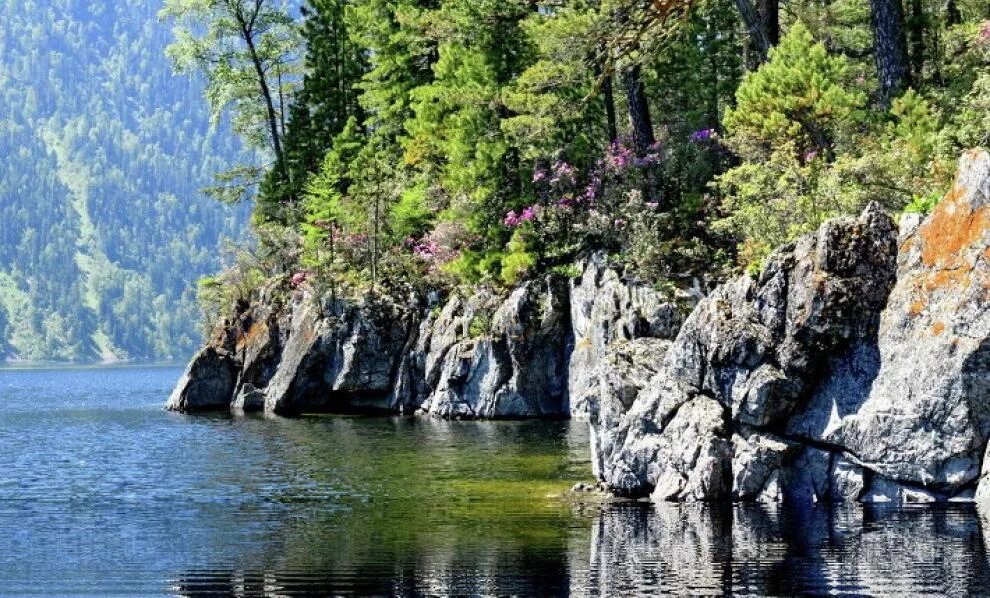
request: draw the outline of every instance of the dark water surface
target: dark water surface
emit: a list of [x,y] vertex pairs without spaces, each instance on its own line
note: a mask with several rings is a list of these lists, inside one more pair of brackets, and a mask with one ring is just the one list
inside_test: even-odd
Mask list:
[[291,596],[336,594],[421,595],[590,595],[721,594],[976,595],[990,593],[990,574],[984,524],[972,508],[897,510],[867,509],[788,511],[751,506],[718,511],[701,506],[598,506],[560,497],[569,486],[590,477],[585,426],[579,423],[449,423],[418,419],[318,417],[297,420],[180,416],[160,409],[180,370],[174,368],[0,370],[0,596],[45,595]]

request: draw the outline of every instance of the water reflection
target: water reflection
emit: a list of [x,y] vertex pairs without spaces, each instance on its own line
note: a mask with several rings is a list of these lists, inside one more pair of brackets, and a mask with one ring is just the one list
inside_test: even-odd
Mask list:
[[627,504],[605,507],[589,519],[590,538],[578,524],[572,530],[570,547],[510,545],[497,541],[467,545],[442,540],[387,547],[375,555],[347,551],[348,540],[341,537],[337,552],[324,552],[326,543],[308,554],[316,561],[292,557],[303,554],[291,547],[268,569],[223,570],[192,569],[171,578],[168,591],[180,596],[302,596],[323,594],[416,596],[431,595],[649,596],[654,595],[770,595],[945,596],[985,595],[990,577],[983,526],[977,514],[970,508],[896,510],[871,507],[795,511],[751,505],[720,509],[704,505],[649,505]]
[[664,505],[649,509],[638,505],[606,509],[595,521],[590,565],[584,584],[578,583],[574,593],[593,595],[653,595],[659,593],[703,595],[899,595],[979,595],[987,593],[990,574],[981,520],[972,508],[931,508],[900,510],[873,507],[815,508],[799,511],[753,505],[738,505],[726,510],[703,505]]

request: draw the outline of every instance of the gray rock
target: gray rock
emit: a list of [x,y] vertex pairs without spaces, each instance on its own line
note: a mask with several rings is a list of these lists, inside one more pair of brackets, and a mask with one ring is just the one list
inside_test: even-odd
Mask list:
[[[568,385],[571,397],[570,413],[574,418],[589,418],[591,407],[585,400],[595,396],[595,369],[606,359],[611,345],[640,338],[674,339],[683,321],[680,306],[651,287],[633,280],[625,280],[616,269],[608,265],[606,255],[598,251],[581,262],[582,275],[571,282],[570,297],[570,317],[573,330],[574,345],[569,364]],[[662,354],[656,354],[656,363],[660,361]]]
[[768,434],[763,434],[747,429],[741,429],[739,433],[733,434],[732,439],[733,454],[732,459],[732,497],[739,500],[769,499],[772,503],[778,499],[781,491],[779,475],[785,460],[800,447],[794,444]]
[[[969,499],[980,473],[990,433],[990,229],[990,154],[981,150],[964,156],[954,188],[927,219],[903,222],[898,240],[892,222],[872,205],[857,220],[837,219],[773,254],[758,279],[741,278],[720,287],[691,314],[655,376],[616,425],[606,418],[599,422],[596,461],[601,479],[620,494],[653,492],[654,497],[709,500],[725,497],[727,488],[712,482],[703,492],[683,492],[684,481],[694,475],[711,480],[721,466],[680,457],[685,443],[709,457],[726,459],[720,469],[730,471],[733,497],[748,500],[782,499],[797,502],[844,501],[911,503]],[[725,410],[720,426],[713,421],[715,411],[683,410],[699,400],[714,401]],[[990,466],[986,465],[974,499],[990,505]],[[720,449],[731,438],[729,450]]]
[[166,409],[181,412],[213,411],[228,409],[234,389],[237,365],[228,352],[221,348],[207,346],[192,359],[166,404]]
[[912,488],[883,477],[877,476],[862,495],[861,502],[868,503],[874,503],[889,504],[893,506],[902,506],[906,504],[925,504],[944,501],[944,497],[922,488]]
[[607,431],[615,429],[622,417],[633,404],[641,391],[645,388],[656,373],[659,365],[671,342],[663,339],[642,338],[629,341],[614,343],[598,366],[583,378],[580,388],[583,394],[572,398],[572,409],[575,401],[585,405],[590,423],[590,439],[593,474],[599,478],[603,464],[600,458],[615,451],[612,445],[616,438]]
[[468,301],[453,299],[443,310],[421,344],[425,397],[420,408],[421,413],[456,419],[540,417],[560,417],[568,415],[567,364],[571,340],[566,284],[559,276],[550,276],[528,282],[515,289],[491,311],[496,302],[491,295],[486,294]]
[[844,447],[868,468],[888,478],[916,484],[933,485],[951,492],[977,479],[990,430],[990,310],[990,172],[990,154],[976,151],[962,158],[955,188],[939,203],[934,212],[901,241],[896,282],[882,316],[877,344],[879,365],[874,379],[857,381],[865,390],[854,394],[855,400],[815,397],[815,411],[832,413],[827,424],[808,431],[813,438]]
[[[716,499],[728,496],[737,482],[740,495],[755,496],[756,481],[768,482],[771,476],[757,475],[765,467],[760,460],[748,460],[738,476],[733,474],[733,433],[742,427],[765,428],[784,425],[826,369],[826,356],[841,352],[876,335],[879,315],[893,281],[896,248],[894,224],[873,204],[857,219],[840,219],[828,222],[818,231],[776,251],[757,280],[745,276],[720,287],[700,304],[689,317],[665,357],[658,373],[615,428],[595,430],[603,446],[615,449],[598,456],[601,479],[622,494],[652,493],[655,498]],[[685,490],[692,479],[707,480]],[[699,452],[684,459],[684,451]]]
[[232,411],[242,413],[259,412],[264,410],[266,398],[264,391],[257,389],[249,383],[239,389],[238,393],[230,407]]
[[283,347],[277,369],[265,390],[265,410],[279,415],[292,415],[307,412],[321,412],[384,411],[389,409],[395,381],[404,351],[416,326],[416,310],[401,308],[386,302],[369,302],[359,306],[335,306],[328,316],[315,301],[303,297],[293,307],[290,329]]

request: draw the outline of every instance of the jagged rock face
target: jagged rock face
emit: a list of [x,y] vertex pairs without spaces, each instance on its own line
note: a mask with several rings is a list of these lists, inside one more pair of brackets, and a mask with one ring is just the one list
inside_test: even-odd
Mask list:
[[359,306],[321,305],[311,297],[299,296],[289,310],[272,310],[270,303],[258,302],[219,328],[218,336],[194,359],[168,407],[180,411],[228,409],[294,415],[309,412],[418,412],[448,418],[560,417],[568,415],[567,366],[571,343],[567,281],[560,277],[550,276],[523,284],[503,299],[487,291],[467,299],[454,296],[436,314],[417,306],[398,306],[380,301]]
[[[598,459],[601,478],[621,494],[652,494],[656,500],[717,499],[918,503],[972,499],[990,429],[990,154],[975,151],[963,158],[955,186],[930,217],[907,225],[897,242],[891,221],[872,206],[857,220],[839,219],[774,254],[758,281],[743,278],[724,285],[699,305],[668,352],[662,366],[614,428],[595,431],[598,436],[611,436]],[[990,500],[987,481],[977,494]]]
[[[893,281],[896,246],[893,222],[875,206],[869,207],[860,218],[832,220],[818,231],[774,252],[759,278],[742,277],[721,287],[697,306],[667,353],[661,369],[614,430],[598,430],[597,435],[613,434],[617,451],[603,457],[602,479],[619,493],[637,495],[653,492],[656,498],[666,500],[699,500],[758,494],[750,475],[733,475],[734,434],[749,428],[765,431],[765,443],[772,448],[785,443],[772,432],[782,428],[803,397],[823,373],[827,356],[876,334],[879,315]],[[751,458],[744,464],[766,483],[773,480],[758,473],[759,468],[777,469],[773,463],[784,458],[783,451],[756,449],[757,459],[771,459],[771,464],[760,464]]]
[[336,307],[326,316],[313,301],[300,301],[294,308],[291,319],[292,327],[281,353],[281,361],[265,392],[265,411],[289,415],[308,412],[388,411],[390,393],[403,350],[415,325],[415,311],[401,309],[386,304]]
[[[574,346],[569,365],[568,385],[571,398],[570,414],[577,418],[588,418],[596,406],[592,404],[598,395],[598,375],[595,370],[607,360],[610,348],[614,344],[641,338],[674,339],[684,319],[678,305],[647,285],[624,279],[616,269],[608,265],[606,254],[597,252],[581,262],[582,275],[572,282],[570,293],[570,316],[573,329]],[[663,354],[656,354],[655,358],[658,363]]]
[[488,317],[493,301],[487,296],[463,303],[458,299],[448,305],[437,319],[423,345],[423,378],[428,390],[420,412],[451,418],[559,417],[568,415],[567,370],[570,342],[567,283],[559,277],[550,276],[518,286]]
[[791,428],[815,439],[843,447],[868,468],[890,479],[953,492],[976,479],[990,431],[990,154],[975,151],[963,158],[956,184],[930,216],[901,240],[896,281],[881,321],[876,362],[868,364],[857,378],[873,378],[871,383],[837,393],[830,386],[812,400],[809,410],[829,417],[794,422]]
[[602,457],[614,452],[615,436],[607,432],[616,428],[639,394],[650,383],[672,341],[655,338],[642,338],[615,343],[603,357],[597,366],[582,376],[581,387],[583,394],[581,399],[588,408],[587,416],[590,422],[590,440],[593,474],[600,478],[603,466]]

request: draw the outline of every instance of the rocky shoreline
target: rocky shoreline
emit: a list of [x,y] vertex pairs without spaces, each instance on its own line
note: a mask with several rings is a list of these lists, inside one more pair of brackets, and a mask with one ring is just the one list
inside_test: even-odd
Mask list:
[[593,469],[598,480],[617,495],[679,501],[727,500],[918,503],[990,499],[990,459],[984,459],[990,432],[990,153],[975,150],[962,158],[955,186],[929,217],[905,216],[899,227],[874,204],[857,218],[838,218],[772,254],[760,274],[729,281],[701,300],[688,293],[674,298],[621,275],[600,253],[582,260],[577,278],[549,275],[523,284],[504,297],[483,290],[473,296],[397,305],[368,301],[362,305],[331,305],[299,292],[290,306],[278,307],[263,297],[223,324],[189,366],[166,406],[174,411],[236,410],[291,415],[313,412],[419,413],[448,418],[578,417],[591,420]]
[[276,310],[264,297],[221,325],[205,348],[193,359],[166,406],[171,410],[188,412],[217,410],[264,411],[281,415],[321,412],[419,413],[454,419],[549,418],[587,417],[597,369],[611,345],[635,339],[651,339],[661,345],[675,338],[691,298],[683,293],[678,301],[669,300],[653,288],[622,277],[599,253],[581,262],[582,275],[572,280],[554,274],[522,284],[503,297],[485,289],[470,297],[456,295],[432,305],[414,301],[401,306],[374,299],[358,306],[320,302],[305,290],[296,294],[292,305]]

